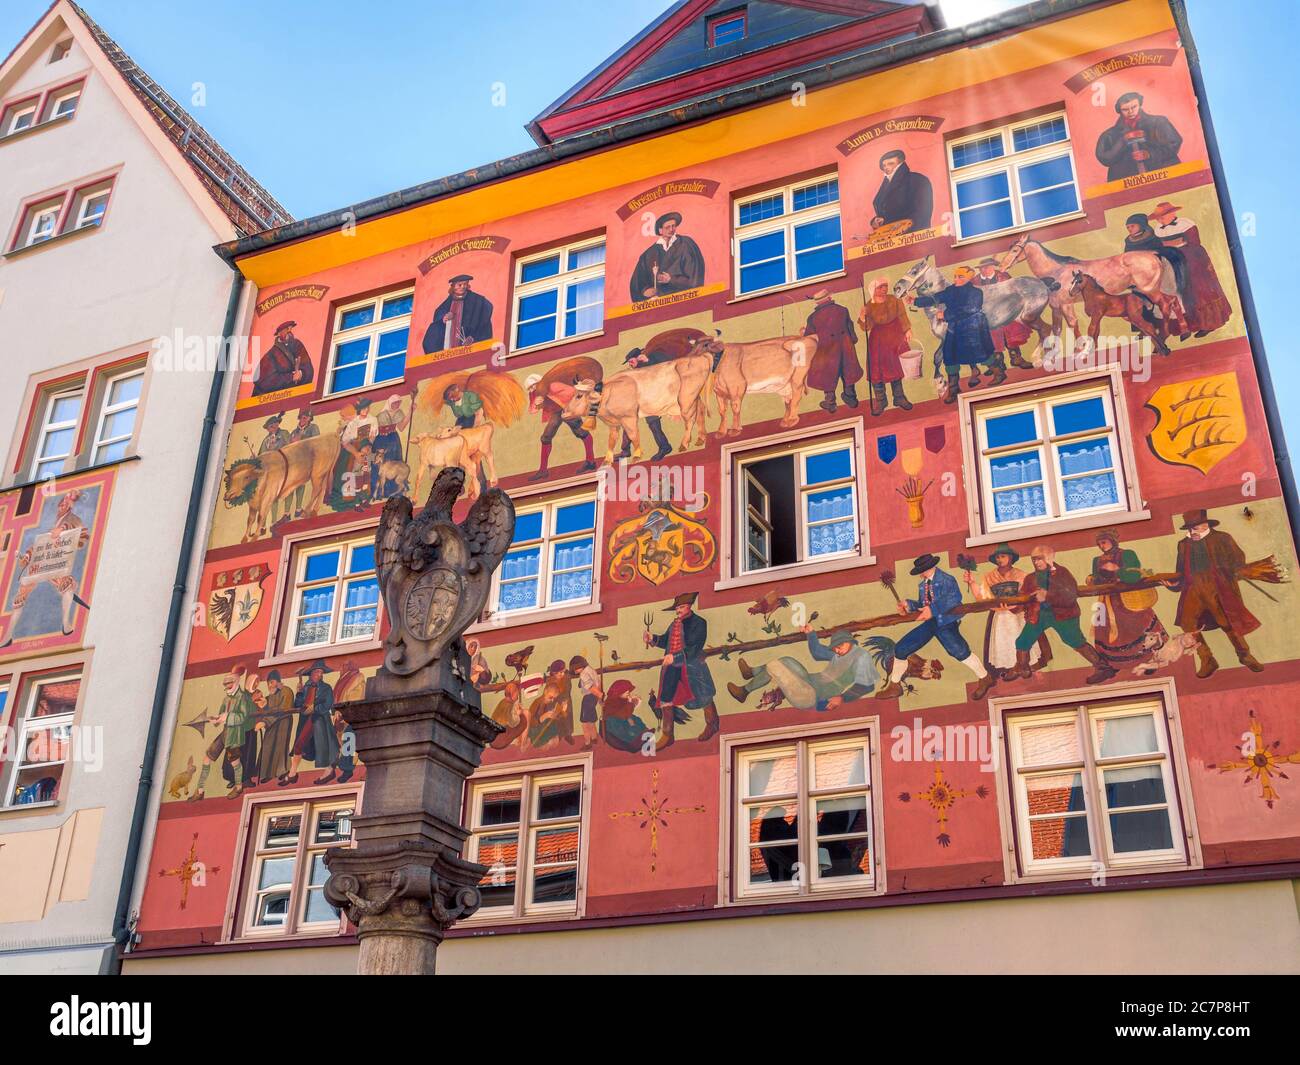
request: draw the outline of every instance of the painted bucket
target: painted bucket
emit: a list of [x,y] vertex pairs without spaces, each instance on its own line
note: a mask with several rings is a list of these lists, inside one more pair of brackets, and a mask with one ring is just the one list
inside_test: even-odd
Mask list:
[[922,375],[922,362],[924,358],[924,352],[916,348],[912,348],[899,356],[905,379],[919,380]]

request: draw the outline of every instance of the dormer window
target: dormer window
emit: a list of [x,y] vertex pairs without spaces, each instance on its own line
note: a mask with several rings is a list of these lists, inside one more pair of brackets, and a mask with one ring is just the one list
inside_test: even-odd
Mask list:
[[710,19],[707,24],[709,47],[717,47],[742,40],[747,34],[747,13],[743,8],[721,14]]

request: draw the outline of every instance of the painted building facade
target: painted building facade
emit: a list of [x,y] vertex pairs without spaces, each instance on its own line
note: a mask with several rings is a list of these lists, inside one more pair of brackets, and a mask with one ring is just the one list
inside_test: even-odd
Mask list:
[[439,468],[464,467],[470,495],[491,483],[509,490],[520,517],[488,614],[466,637],[483,710],[504,728],[465,795],[466,853],[487,867],[483,906],[441,949],[443,971],[915,971],[1248,969],[1259,962],[1238,921],[1269,927],[1279,968],[1300,968],[1294,881],[1300,861],[1300,801],[1285,767],[1300,760],[1300,650],[1289,624],[1295,551],[1260,366],[1181,10],[1160,0],[1039,4],[955,33],[924,6],[863,2],[721,3],[685,0],[536,119],[537,152],[230,246],[225,252],[260,289],[252,334],[277,359],[237,400],[199,593],[207,621],[191,641],[128,971],[351,971],[356,943],[320,895],[325,850],[345,844],[366,776],[352,755],[346,710],[381,661],[373,536],[383,498],[400,491],[422,500]]
[[0,261],[0,419],[12,429],[0,490],[0,866],[0,972],[96,972],[113,963],[114,918],[133,825],[138,785],[199,448],[215,368],[173,373],[150,362],[157,338],[220,337],[232,293],[232,276],[210,246],[289,217],[75,5],[59,1],[0,64],[0,209],[4,230]]

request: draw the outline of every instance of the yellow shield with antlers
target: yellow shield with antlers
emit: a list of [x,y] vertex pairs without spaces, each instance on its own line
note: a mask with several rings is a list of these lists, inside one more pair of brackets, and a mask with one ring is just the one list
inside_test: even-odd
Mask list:
[[1162,386],[1153,393],[1146,403],[1158,416],[1157,424],[1149,435],[1149,441],[1156,456],[1169,464],[1191,466],[1206,474],[1246,440],[1247,424],[1236,372],[1230,371]]

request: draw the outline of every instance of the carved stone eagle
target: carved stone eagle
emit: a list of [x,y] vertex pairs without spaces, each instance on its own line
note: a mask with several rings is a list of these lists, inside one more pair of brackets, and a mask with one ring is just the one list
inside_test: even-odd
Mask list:
[[510,498],[500,489],[490,488],[476,499],[463,523],[452,522],[452,509],[464,486],[465,473],[460,467],[448,467],[439,472],[423,509],[416,515],[409,497],[397,494],[386,501],[376,534],[376,570],[390,627],[385,643],[384,670],[393,675],[406,678],[437,661],[482,614],[490,592],[492,575],[508,548],[514,534],[515,512]]

